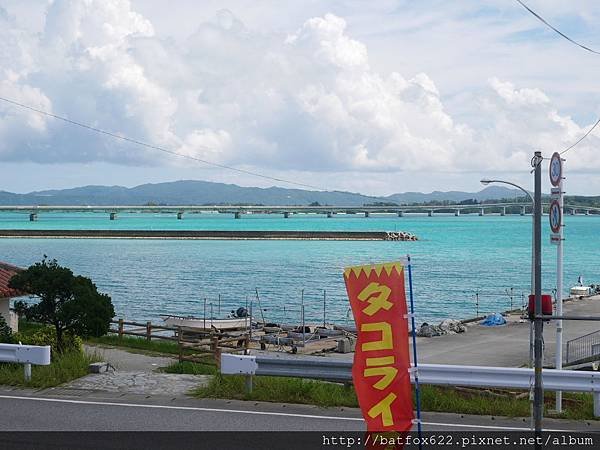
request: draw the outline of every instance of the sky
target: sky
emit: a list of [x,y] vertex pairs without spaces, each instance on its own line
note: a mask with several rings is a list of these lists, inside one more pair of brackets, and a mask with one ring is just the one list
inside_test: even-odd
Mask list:
[[[205,0],[78,0],[0,0],[0,97],[190,157],[319,188],[382,195],[408,191],[458,190],[479,191],[481,178],[505,179],[531,189],[530,158],[537,149],[547,158],[578,140],[600,118],[600,55],[585,51],[552,32],[513,0],[466,1],[350,0]],[[197,179],[249,186],[297,186],[209,165],[103,135],[0,101],[0,190],[20,192],[95,184],[131,186],[183,179]],[[570,37],[600,52],[600,1],[527,0],[529,6]],[[565,155],[566,193],[600,195],[600,128]],[[546,175],[543,188],[550,190]]]

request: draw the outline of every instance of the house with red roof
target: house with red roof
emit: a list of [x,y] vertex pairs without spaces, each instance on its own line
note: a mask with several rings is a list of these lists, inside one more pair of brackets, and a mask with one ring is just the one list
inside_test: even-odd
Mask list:
[[18,315],[10,309],[10,300],[13,298],[22,296],[27,294],[9,287],[9,280],[17,273],[24,269],[0,261],[0,313],[4,318],[6,322],[14,332],[18,332]]

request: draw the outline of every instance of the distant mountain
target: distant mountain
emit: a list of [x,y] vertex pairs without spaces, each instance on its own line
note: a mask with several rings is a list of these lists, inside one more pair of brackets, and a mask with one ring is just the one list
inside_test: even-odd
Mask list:
[[162,205],[215,205],[228,204],[287,205],[307,205],[314,203],[325,205],[361,206],[366,204],[385,203],[407,204],[434,201],[443,201],[458,202],[471,199],[486,200],[515,197],[519,191],[496,186],[490,186],[477,193],[459,192],[433,192],[428,194],[413,192],[392,195],[385,197],[368,196],[356,193],[337,191],[312,191],[299,189],[243,187],[235,185],[202,181],[184,180],[180,181],[152,184],[146,184],[130,188],[119,186],[87,186],[68,189],[39,191],[23,194],[0,191],[0,205],[7,205],[139,205],[151,204]]
[[401,204],[424,203],[434,201],[441,201],[460,202],[469,199],[474,199],[479,202],[487,200],[492,200],[506,198],[522,197],[524,194],[520,190],[507,188],[500,186],[489,186],[478,192],[472,193],[457,191],[447,191],[449,192],[435,191],[430,193],[410,192],[395,194],[386,197],[391,201]]

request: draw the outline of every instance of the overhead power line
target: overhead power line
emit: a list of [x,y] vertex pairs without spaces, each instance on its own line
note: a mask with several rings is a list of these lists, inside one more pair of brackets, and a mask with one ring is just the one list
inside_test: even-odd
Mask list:
[[[207,165],[253,176],[269,180],[307,188],[325,191],[327,189],[312,185],[270,176],[256,172],[251,171],[213,162],[192,156],[178,153],[175,151],[124,136],[104,130],[42,110],[0,96],[2,101],[40,114],[49,117],[98,133],[102,134],[124,141],[155,150],[179,157],[196,161]],[[208,150],[214,150],[208,146],[198,145],[196,146]]]
[[564,150],[560,152],[561,155],[573,148],[586,138],[587,136],[591,134],[594,129],[600,124],[600,117],[591,128],[578,140],[573,144]]
[[548,27],[565,39],[585,50],[592,53],[600,55],[600,52],[586,46],[574,40],[547,22],[544,18],[534,11],[521,0],[515,0],[529,12]]

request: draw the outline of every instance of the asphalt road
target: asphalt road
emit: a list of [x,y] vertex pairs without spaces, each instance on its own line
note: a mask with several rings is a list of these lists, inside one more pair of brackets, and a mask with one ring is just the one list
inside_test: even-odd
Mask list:
[[[0,431],[232,431],[314,431],[318,430],[339,431],[365,431],[365,426],[359,410],[352,408],[320,408],[315,406],[186,398],[151,397],[102,393],[80,396],[62,392],[58,389],[42,391],[14,390],[0,390],[0,409],[3,413],[0,422]],[[425,413],[422,420],[424,429],[431,431],[464,431],[487,430],[528,431],[529,420],[521,418],[505,418],[438,413]],[[570,421],[546,419],[545,428],[551,430],[575,430],[600,432],[600,421]]]

